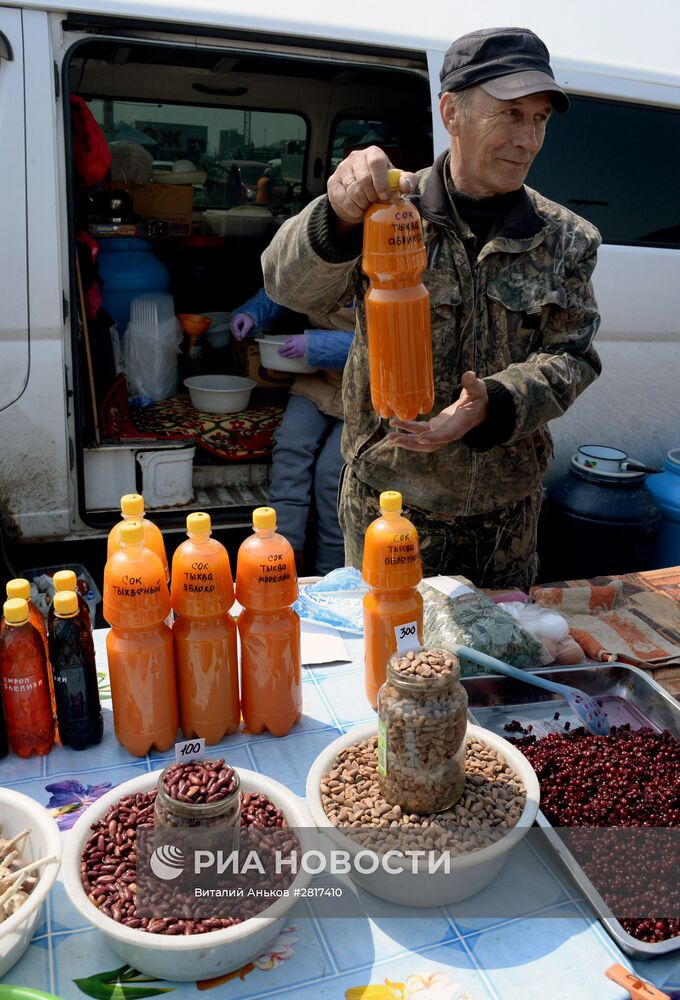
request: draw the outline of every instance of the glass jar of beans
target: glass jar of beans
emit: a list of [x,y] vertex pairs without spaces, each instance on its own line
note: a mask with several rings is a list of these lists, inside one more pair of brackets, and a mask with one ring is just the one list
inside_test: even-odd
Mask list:
[[465,750],[467,694],[460,682],[460,670],[457,658],[447,651],[438,648],[390,656],[387,667],[387,678],[378,694],[378,767],[380,791],[386,801],[410,813],[427,814],[448,809],[461,797],[465,782]]
[[221,759],[213,760],[193,760],[185,764],[175,764],[163,770],[158,779],[158,788],[154,812],[155,830],[183,827],[197,827],[208,828],[217,833],[239,827],[241,807],[240,784],[238,774]]

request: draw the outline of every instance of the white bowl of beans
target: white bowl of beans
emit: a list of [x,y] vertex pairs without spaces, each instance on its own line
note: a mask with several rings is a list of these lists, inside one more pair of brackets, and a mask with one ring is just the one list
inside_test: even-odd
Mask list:
[[[238,969],[269,949],[285,926],[289,911],[296,901],[292,889],[305,889],[312,877],[301,869],[291,884],[289,895],[277,899],[259,914],[229,926],[209,927],[210,921],[204,921],[199,931],[195,921],[178,921],[172,931],[152,932],[144,928],[120,899],[127,887],[136,877],[134,869],[109,871],[93,881],[118,887],[113,906],[106,899],[93,902],[92,887],[87,893],[83,884],[84,871],[89,863],[87,852],[92,850],[93,831],[100,831],[106,841],[109,825],[115,836],[111,843],[97,845],[110,854],[117,833],[124,836],[139,823],[145,822],[153,812],[153,794],[162,771],[158,770],[135,778],[116,787],[92,804],[74,825],[64,850],[63,877],[70,900],[83,917],[103,934],[113,951],[127,964],[155,978],[182,981],[197,981],[216,978]],[[265,802],[274,806],[300,839],[303,850],[311,846],[311,820],[304,801],[273,779],[252,771],[238,769],[244,810],[257,808]],[[110,913],[102,912],[102,901]]]
[[[401,905],[430,907],[447,905],[465,899],[484,889],[499,873],[512,849],[533,825],[539,806],[540,792],[537,776],[525,756],[505,739],[475,725],[467,724],[466,784],[460,801],[440,815],[420,816],[400,810],[375,793],[378,723],[374,721],[355,727],[328,745],[313,762],[306,783],[306,800],[317,828],[332,841],[334,846],[355,856],[350,874],[356,884],[379,897]],[[395,855],[385,862],[385,851],[393,849],[407,853],[413,850],[439,851],[436,838],[448,824],[458,839],[450,850],[448,874],[443,864],[434,872],[430,856],[400,858]],[[358,800],[366,800],[366,789],[373,787],[372,808],[356,817]],[[361,792],[347,794],[347,789],[364,781]],[[357,842],[351,823],[355,823],[365,841]],[[371,852],[382,862],[371,872],[372,863]],[[394,848],[387,841],[392,833],[397,843]],[[469,842],[465,840],[467,828],[471,830]],[[495,785],[498,790],[494,801],[492,790]],[[499,814],[507,809],[505,820]]]
[[39,918],[40,908],[54,884],[59,870],[62,851],[61,835],[56,822],[43,806],[21,793],[11,789],[0,787],[0,835],[4,841],[10,841],[26,830],[31,831],[16,843],[17,858],[9,871],[13,871],[45,857],[54,859],[38,867],[36,884],[22,901],[16,910],[0,922],[0,978],[20,959],[30,942]]

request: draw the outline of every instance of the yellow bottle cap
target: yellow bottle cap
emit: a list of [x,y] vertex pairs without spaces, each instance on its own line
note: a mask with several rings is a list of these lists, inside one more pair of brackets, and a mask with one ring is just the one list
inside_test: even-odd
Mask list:
[[28,581],[22,578],[16,578],[7,582],[6,589],[7,598],[12,599],[22,599],[26,601],[30,600],[30,585]]
[[211,530],[211,519],[209,514],[204,512],[195,512],[188,515],[186,519],[186,528],[188,533],[204,535],[210,534]]
[[76,573],[72,570],[61,570],[53,574],[53,582],[56,592],[71,591],[75,591],[77,586]]
[[402,508],[402,495],[397,491],[385,491],[380,494],[380,509],[382,513],[393,512],[400,512]]
[[394,168],[388,170],[388,182],[391,190],[395,191],[399,191],[399,185],[401,174],[401,170]]
[[121,510],[122,514],[128,517],[139,517],[143,516],[145,510],[143,497],[138,494],[128,494],[121,497]]
[[252,518],[253,529],[276,529],[276,512],[274,508],[270,507],[259,507],[253,511]]
[[142,523],[138,521],[130,520],[121,525],[119,538],[123,545],[134,544],[143,542],[144,536],[144,531]]
[[60,617],[69,617],[77,613],[78,609],[78,598],[75,592],[68,590],[62,590],[54,594],[53,605],[55,614]]
[[13,598],[8,600],[4,604],[3,611],[6,623],[10,625],[20,625],[25,623],[29,618],[29,613],[28,602],[22,598]]

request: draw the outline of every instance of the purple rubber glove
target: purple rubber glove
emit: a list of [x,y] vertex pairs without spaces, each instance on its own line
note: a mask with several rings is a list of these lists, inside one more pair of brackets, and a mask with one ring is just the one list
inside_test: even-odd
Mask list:
[[278,350],[280,356],[291,359],[303,358],[306,350],[306,339],[304,334],[290,336]]
[[237,341],[244,339],[253,329],[255,325],[255,321],[253,317],[247,313],[241,312],[237,312],[232,318],[230,326],[232,334]]

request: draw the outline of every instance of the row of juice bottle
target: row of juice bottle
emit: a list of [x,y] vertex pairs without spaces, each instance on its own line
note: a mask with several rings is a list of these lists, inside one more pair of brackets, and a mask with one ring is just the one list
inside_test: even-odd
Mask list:
[[[163,752],[174,744],[179,724],[186,738],[201,737],[213,745],[238,729],[242,715],[248,731],[283,736],[302,716],[299,618],[292,606],[299,595],[292,546],[276,531],[276,513],[266,506],[252,512],[253,533],[238,550],[235,588],[225,546],[212,537],[209,514],[198,512],[187,516],[187,538],[174,553],[168,588],[168,566],[161,532],[144,515],[143,498],[130,494],[121,500],[123,519],[111,532],[103,588],[103,614],[111,629],[106,639],[116,737],[131,754],[142,757],[153,747]],[[229,613],[236,597],[242,608],[236,624]],[[238,628],[241,646],[241,675],[240,694],[236,633]]]
[[[235,593],[227,550],[212,536],[209,514],[197,513],[187,517],[188,540],[178,547],[173,558],[171,591],[167,587],[168,566],[162,534],[144,515],[143,497],[134,494],[121,498],[123,519],[110,533],[104,588],[104,616],[112,627],[107,640],[116,736],[131,753],[142,756],[153,746],[165,751],[174,743],[179,722],[186,737],[202,736],[211,744],[238,729],[242,712],[247,728],[256,734],[265,730],[283,736],[301,716],[299,619],[292,607],[298,593],[291,545],[276,532],[275,511],[261,507],[253,513],[254,535],[242,544],[238,556]],[[389,490],[380,495],[381,515],[366,530],[362,574],[369,587],[364,602],[366,696],[375,709],[390,654],[423,644],[423,603],[417,587],[422,575],[417,531],[403,515],[401,494]],[[47,753],[55,737],[49,700],[44,653],[34,638],[22,640],[32,651],[30,672],[25,650],[20,656],[0,655],[0,672],[12,730],[12,745],[20,754]],[[91,636],[88,626],[59,675],[57,714],[62,742],[79,750],[101,739],[101,718]],[[85,599],[72,593],[66,604],[58,593],[50,611],[49,625],[74,617],[73,597],[79,604],[79,622],[90,622]],[[33,606],[30,625],[25,622],[26,609],[11,607],[4,618],[13,630],[45,631],[41,614]],[[241,640],[241,695],[239,691],[236,625],[229,613],[236,596],[243,608],[237,622]],[[56,591],[75,587],[75,573],[66,570],[54,576]],[[8,598],[29,597],[26,581],[9,581]],[[54,647],[51,660],[64,663]],[[12,639],[14,654],[24,647]],[[171,606],[176,618],[170,631]]]
[[47,754],[52,747],[58,734],[62,744],[80,750],[102,741],[103,727],[89,609],[85,600],[76,589],[76,575],[71,569],[54,574],[55,593],[46,625],[41,613],[30,599],[30,583],[21,578],[8,581],[0,631],[0,685],[7,738],[0,738],[0,755],[10,747],[19,757]]
[[[289,543],[276,530],[276,512],[270,507],[253,511],[253,534],[238,551],[235,592],[227,550],[211,534],[210,515],[198,512],[187,517],[188,538],[173,555],[170,592],[166,586],[167,564],[161,532],[144,515],[142,497],[130,494],[121,500],[123,519],[111,532],[104,584],[104,616],[112,627],[107,640],[116,736],[134,755],[144,755],[152,745],[163,751],[173,745],[178,721],[186,738],[204,737],[209,745],[238,730],[241,714],[249,732],[283,736],[302,717],[299,619],[292,606],[298,594],[293,552]],[[366,531],[362,575],[370,588],[364,598],[365,688],[369,703],[376,708],[378,691],[385,679],[387,660],[394,653],[423,643],[423,599],[416,588],[422,577],[418,535],[412,523],[402,516],[402,496],[394,490],[380,494],[380,515]],[[237,627],[229,613],[235,596],[242,608]],[[236,628],[241,640],[241,690],[239,694]],[[176,617],[171,631],[166,625],[171,607]],[[131,534],[130,518],[141,518]]]

